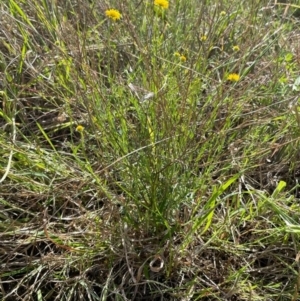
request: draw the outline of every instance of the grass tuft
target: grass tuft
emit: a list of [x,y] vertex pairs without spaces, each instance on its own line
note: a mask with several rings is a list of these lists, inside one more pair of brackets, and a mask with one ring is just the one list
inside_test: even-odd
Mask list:
[[299,139],[299,55],[297,5],[264,1],[139,1],[56,1],[38,0],[18,1],[11,0],[1,3],[0,58],[0,221],[0,300],[187,300],[299,300],[299,295]]

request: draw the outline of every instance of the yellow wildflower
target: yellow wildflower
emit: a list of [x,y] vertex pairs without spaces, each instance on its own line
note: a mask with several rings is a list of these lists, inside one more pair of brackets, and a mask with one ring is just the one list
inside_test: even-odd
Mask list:
[[76,131],[82,133],[84,131],[84,127],[82,125],[78,125],[76,128]]
[[169,2],[166,0],[154,0],[154,5],[158,6],[164,9],[168,9],[169,5]]
[[202,35],[200,38],[200,40],[204,42],[205,41],[207,40],[207,36],[206,35]]
[[226,14],[226,12],[225,11],[221,11],[220,14],[220,16],[225,16]]
[[235,73],[232,73],[227,76],[227,80],[236,82],[240,80],[240,76],[239,75]]
[[178,52],[175,52],[174,55],[175,56],[179,58],[181,60],[179,61],[185,62],[187,60],[186,56],[185,56],[182,54]]
[[238,45],[236,45],[232,47],[233,51],[237,52],[241,50],[240,49]]
[[105,13],[106,16],[114,21],[116,21],[120,19],[121,18],[121,14],[118,10],[114,9],[108,9],[110,10],[106,10]]
[[179,57],[182,62],[184,62],[188,59],[183,55],[179,55],[181,56]]

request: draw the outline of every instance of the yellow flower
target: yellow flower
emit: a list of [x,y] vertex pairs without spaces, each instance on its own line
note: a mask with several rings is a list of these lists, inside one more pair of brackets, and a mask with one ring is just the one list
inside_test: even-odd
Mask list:
[[220,14],[221,16],[225,16],[226,14],[226,12],[225,11],[221,11]]
[[182,54],[178,52],[175,52],[174,55],[175,56],[179,58],[181,60],[179,61],[185,62],[187,60],[186,56],[185,56]]
[[76,131],[82,133],[84,131],[84,127],[82,125],[78,125],[76,128]]
[[188,59],[183,55],[179,55],[181,56],[179,57],[182,62],[184,62]]
[[201,42],[202,41],[206,41],[207,40],[207,36],[205,35],[204,35],[200,37]]
[[232,47],[233,51],[234,51],[238,52],[240,49],[238,45],[236,45]]
[[158,6],[164,9],[168,9],[169,5],[169,2],[166,0],[154,0],[154,5]]
[[108,9],[110,10],[106,10],[105,13],[106,16],[114,21],[116,21],[120,19],[121,18],[121,14],[118,10],[114,9]]
[[235,73],[232,73],[227,76],[227,80],[236,82],[239,81],[240,77],[239,75]]

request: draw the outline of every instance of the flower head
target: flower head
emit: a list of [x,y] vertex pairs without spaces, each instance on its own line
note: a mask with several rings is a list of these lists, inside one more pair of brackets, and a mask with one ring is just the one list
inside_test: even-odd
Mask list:
[[182,54],[178,52],[175,52],[174,55],[175,56],[179,58],[181,62],[185,62],[187,60],[186,56],[185,56]]
[[206,35],[202,35],[200,38],[200,40],[204,42],[205,41],[207,40],[207,36]]
[[226,14],[226,12],[225,11],[221,11],[220,14],[221,16],[225,16]]
[[82,125],[78,125],[76,128],[76,131],[82,133],[84,131],[84,127]]
[[232,73],[227,76],[227,80],[235,82],[239,81],[240,77],[239,75],[235,73]]
[[118,10],[114,9],[108,9],[110,10],[106,10],[105,13],[106,16],[114,21],[116,21],[120,19],[122,15],[121,14]]
[[182,55],[180,55],[179,59],[180,57],[180,61],[185,62],[187,60],[186,56]]
[[240,49],[241,48],[237,45],[236,45],[232,47],[233,51],[238,52]]
[[154,5],[158,6],[164,9],[168,9],[169,5],[169,2],[166,0],[154,0]]

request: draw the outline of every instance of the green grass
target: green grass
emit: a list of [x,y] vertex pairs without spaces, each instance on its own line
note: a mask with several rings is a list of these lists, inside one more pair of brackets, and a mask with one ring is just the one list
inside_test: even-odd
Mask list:
[[[154,1],[88,1],[76,0],[60,1],[36,0],[22,1],[6,0],[1,3],[0,64],[0,300],[203,300],[298,300],[300,283],[299,246],[300,225],[299,192],[299,146],[300,121],[298,104],[300,52],[298,37],[297,2],[291,6],[263,1],[170,1],[167,10],[154,5]],[[120,20],[114,21],[105,16],[105,11],[112,8],[123,14]],[[230,74],[239,75],[238,81],[227,80]]]

